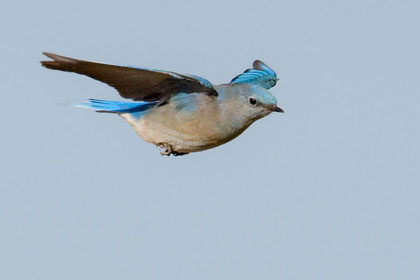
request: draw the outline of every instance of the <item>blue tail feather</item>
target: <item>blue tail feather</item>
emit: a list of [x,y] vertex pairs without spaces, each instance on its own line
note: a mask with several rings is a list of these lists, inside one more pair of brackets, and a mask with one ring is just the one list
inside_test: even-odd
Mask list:
[[76,107],[89,109],[93,109],[99,112],[120,113],[135,113],[144,111],[156,105],[158,102],[147,102],[143,101],[135,102],[110,101],[93,99],[88,99],[88,100],[69,103]]

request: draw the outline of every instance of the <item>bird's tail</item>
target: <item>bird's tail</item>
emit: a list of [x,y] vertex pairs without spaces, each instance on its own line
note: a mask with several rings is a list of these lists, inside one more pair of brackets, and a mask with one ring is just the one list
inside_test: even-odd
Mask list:
[[119,113],[135,113],[144,111],[156,105],[158,102],[147,102],[143,101],[137,102],[131,102],[111,101],[92,99],[87,99],[89,100],[73,102],[69,103],[71,105],[76,107],[96,110],[98,112]]

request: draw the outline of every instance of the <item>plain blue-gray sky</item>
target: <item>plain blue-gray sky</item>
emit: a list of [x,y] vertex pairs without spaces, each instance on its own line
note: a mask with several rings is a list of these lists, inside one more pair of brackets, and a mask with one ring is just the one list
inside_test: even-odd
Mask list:
[[[7,1],[0,4],[1,59],[0,216],[0,279],[76,280],[90,279],[250,279],[420,279],[420,82],[419,1],[137,1],[75,1]],[[282,80],[271,90],[286,114],[273,114],[257,122],[236,140],[215,149],[182,157],[161,157],[156,147],[141,140],[128,125],[116,116],[63,106],[61,103],[89,98],[120,100],[116,90],[86,77],[41,68],[42,50],[78,58],[116,64],[141,66],[199,75],[215,83],[226,82],[250,66],[254,59],[260,59],[276,70]]]

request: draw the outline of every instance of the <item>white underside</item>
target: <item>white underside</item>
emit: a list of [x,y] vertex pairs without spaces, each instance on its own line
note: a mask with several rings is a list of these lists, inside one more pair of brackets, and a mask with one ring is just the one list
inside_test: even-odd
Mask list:
[[158,146],[161,144],[169,144],[172,148],[172,150],[181,153],[185,153],[198,152],[218,146],[225,143],[236,136],[230,135],[230,137],[221,137],[208,135],[208,129],[205,134],[199,131],[195,133],[187,133],[179,130],[175,119],[173,125],[169,125],[165,122],[155,121],[146,117],[139,118],[138,120],[129,114],[121,114],[120,116],[130,124],[138,135],[145,141]]

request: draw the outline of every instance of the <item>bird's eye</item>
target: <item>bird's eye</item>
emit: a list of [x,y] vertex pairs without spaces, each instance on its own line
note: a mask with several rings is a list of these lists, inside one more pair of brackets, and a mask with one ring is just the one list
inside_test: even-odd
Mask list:
[[252,105],[256,105],[257,102],[255,98],[251,97],[249,99],[249,103]]

